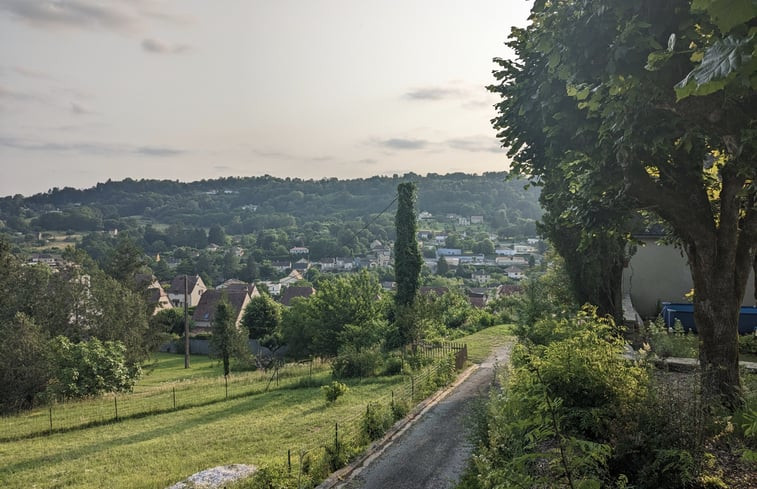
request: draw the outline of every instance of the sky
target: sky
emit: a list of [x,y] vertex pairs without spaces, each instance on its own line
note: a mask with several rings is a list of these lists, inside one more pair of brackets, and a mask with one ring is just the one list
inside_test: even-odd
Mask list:
[[524,26],[532,2],[524,0],[70,0],[0,0],[0,196],[43,192],[54,187],[86,188],[107,180],[151,178],[190,181],[222,177],[268,175],[305,178],[359,178],[377,175],[504,171],[509,163],[490,123],[497,99],[484,88],[493,82],[493,58],[513,55],[504,44],[513,25]]

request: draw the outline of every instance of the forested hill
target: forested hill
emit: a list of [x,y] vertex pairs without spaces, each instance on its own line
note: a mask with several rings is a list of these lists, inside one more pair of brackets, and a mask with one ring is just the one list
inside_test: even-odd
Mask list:
[[[187,183],[165,180],[137,180],[109,181],[84,190],[69,188],[55,189],[25,198],[19,195],[0,199],[0,231],[28,232],[49,230],[72,231],[95,231],[123,227],[124,219],[135,218],[151,223],[206,227],[217,224],[247,232],[266,225],[266,220],[286,220],[289,224],[322,221],[359,219],[378,214],[393,201],[398,183],[413,180],[418,186],[417,209],[438,216],[453,214],[461,216],[482,215],[494,230],[507,234],[527,234],[541,214],[537,189],[526,189],[524,180],[507,180],[505,171],[481,175],[455,174],[419,176],[411,173],[401,176],[346,180],[331,179],[309,180],[270,177],[225,178]],[[284,223],[268,222],[274,228]]]

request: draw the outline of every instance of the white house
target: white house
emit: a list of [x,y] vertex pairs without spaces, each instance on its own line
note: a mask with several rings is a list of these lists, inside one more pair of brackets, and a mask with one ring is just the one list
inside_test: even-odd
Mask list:
[[524,273],[520,268],[512,266],[504,270],[509,278],[519,280],[525,277]]

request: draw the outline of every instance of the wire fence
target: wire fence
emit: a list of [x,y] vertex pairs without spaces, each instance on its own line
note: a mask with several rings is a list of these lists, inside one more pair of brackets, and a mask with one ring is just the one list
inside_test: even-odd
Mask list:
[[[306,363],[288,364],[274,370],[235,373],[227,377],[198,378],[167,383],[141,391],[126,393],[112,393],[92,399],[55,403],[16,415],[0,417],[0,442],[42,436],[53,433],[62,432],[206,405],[277,390],[326,385],[332,378],[329,363],[314,360]],[[387,395],[370,402],[389,405],[402,402],[411,405],[435,391],[440,384],[440,375],[449,375],[459,361],[459,353],[463,349],[455,347],[425,347],[417,351],[428,358],[437,360],[434,364],[406,377],[402,384]],[[353,416],[334,421],[335,439],[339,440],[338,429],[347,442],[355,444],[363,413],[359,412]],[[330,437],[322,429],[303,439],[302,445],[294,448],[296,453],[307,453],[324,445]],[[449,361],[438,361],[445,356]]]
[[0,417],[0,441],[7,441],[84,428],[124,420],[206,405],[276,390],[323,385],[331,378],[330,368],[327,363],[315,360],[307,363],[287,364],[275,370],[234,373],[225,378],[221,377],[198,378],[167,383],[141,391],[125,393],[114,393],[90,399],[65,402],[58,402],[16,415]]
[[389,413],[396,413],[394,406],[403,404],[407,410],[435,392],[441,387],[449,384],[454,379],[456,354],[450,351],[447,356],[434,356],[438,360],[413,375],[406,375],[403,382],[388,394],[374,399],[366,403],[365,410],[361,408],[346,417],[336,418],[331,422],[301,438],[299,444],[288,449],[286,453],[286,463],[290,476],[300,479],[309,477],[319,458],[329,465],[326,474],[319,474],[324,476],[346,464],[351,457],[351,450],[359,451],[372,440],[367,439],[364,425],[367,413],[372,409],[389,409]]

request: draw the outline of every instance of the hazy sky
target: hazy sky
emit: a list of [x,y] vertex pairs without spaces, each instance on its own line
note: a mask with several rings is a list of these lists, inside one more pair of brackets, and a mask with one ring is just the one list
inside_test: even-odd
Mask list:
[[333,177],[350,178],[391,174],[501,171],[508,167],[490,124],[496,99],[483,88],[492,82],[493,58],[511,55],[504,45],[512,25],[524,25],[531,2],[524,0],[110,0],[0,0],[0,195],[37,193],[56,186],[88,187],[111,178],[165,178],[185,181],[226,176],[270,175],[309,178]]

